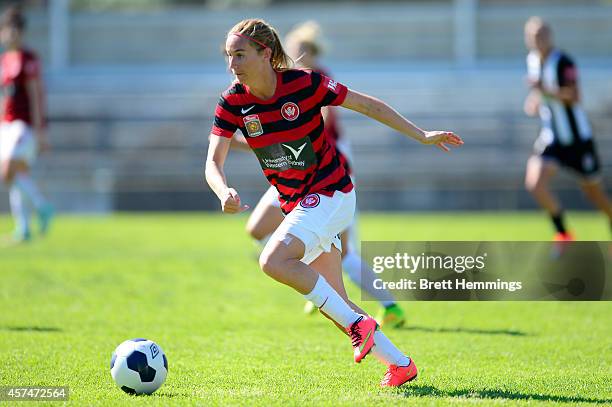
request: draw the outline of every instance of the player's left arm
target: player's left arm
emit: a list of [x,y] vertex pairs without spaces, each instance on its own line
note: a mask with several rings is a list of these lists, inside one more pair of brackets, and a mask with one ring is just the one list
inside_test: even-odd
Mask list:
[[49,145],[47,137],[46,120],[46,105],[44,89],[39,70],[38,63],[37,61],[28,62],[34,66],[26,66],[26,87],[31,114],[32,126],[37,139],[39,150],[41,152],[49,149]]
[[447,145],[454,146],[459,146],[463,144],[463,140],[457,135],[452,132],[446,131],[426,131],[419,128],[386,103],[381,100],[371,96],[348,89],[347,95],[341,106],[358,112],[376,120],[399,132],[416,140],[424,144],[433,144],[445,151],[450,151]]

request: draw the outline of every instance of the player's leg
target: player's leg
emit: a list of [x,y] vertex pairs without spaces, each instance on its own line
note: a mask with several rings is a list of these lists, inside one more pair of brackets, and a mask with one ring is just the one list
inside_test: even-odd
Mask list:
[[[340,251],[335,247],[333,247],[329,253],[323,252],[313,261],[308,265],[314,270],[323,277],[346,302],[350,305],[353,310],[362,315],[367,315],[364,310],[349,301],[342,279],[342,275],[339,269],[338,265],[341,256]],[[319,311],[327,318],[331,319],[323,310],[318,308],[313,303],[314,310]],[[344,333],[347,334],[346,329],[340,325],[336,324],[339,329]]]
[[14,221],[15,227],[13,234],[14,241],[19,242],[25,242],[30,240],[31,236],[29,211],[25,201],[25,197],[22,191],[14,181],[16,173],[27,171],[27,167],[26,163],[20,160],[3,160],[1,166],[1,172],[2,180],[9,190],[9,201],[11,213]]
[[[359,287],[361,287],[361,281],[360,270],[353,267],[349,270],[345,266],[345,260],[347,257],[346,255],[349,250],[349,243],[348,230],[346,230],[340,234],[340,238],[342,250],[341,255],[342,266],[342,270],[346,271],[349,276],[354,283]],[[317,309],[312,302],[308,301],[304,307],[304,313],[311,314],[317,311]],[[329,283],[334,287],[336,287],[336,285]],[[310,264],[313,266],[314,262]],[[343,289],[344,291],[344,287],[342,284]],[[321,267],[324,269],[326,267]]]
[[53,215],[53,211],[51,206],[40,191],[31,174],[30,169],[34,162],[36,157],[36,143],[29,127],[23,121],[14,121],[3,128],[3,136],[7,137],[8,148],[6,149],[7,159],[10,161],[7,168],[6,175],[7,182],[9,182],[21,192],[22,197],[27,197],[33,205],[38,214],[40,230],[42,234],[46,233]]
[[[323,253],[331,251],[332,245],[340,246],[339,240],[334,242],[334,236],[340,231],[347,227],[354,212],[355,195],[352,191],[348,193],[337,192],[331,197],[312,194],[305,198],[284,220],[268,241],[260,257],[260,264],[263,271],[276,280],[294,288],[312,302],[338,324],[350,333],[355,351],[355,361],[359,362],[369,353],[373,345],[374,332],[378,324],[372,319],[356,313],[323,277],[308,265]],[[338,276],[341,272],[339,255],[335,262],[331,258],[329,266],[335,267]]]
[[[370,352],[374,342],[374,332],[377,326],[376,322],[370,318],[366,318],[354,311],[352,307],[336,292],[323,276],[318,273],[311,267],[300,260],[304,257],[305,249],[310,246],[309,240],[304,241],[305,233],[301,232],[300,237],[290,234],[285,234],[281,240],[275,238],[276,232],[270,239],[260,257],[260,266],[265,273],[274,279],[293,288],[314,304],[332,320],[344,330],[350,332],[355,350],[355,361],[359,362]],[[340,274],[339,257],[337,267]]]
[[[416,377],[417,371],[414,362],[396,347],[386,336],[382,331],[377,329],[374,333],[374,346],[371,353],[380,361],[388,367],[388,369],[381,385],[386,386],[398,386],[408,381],[412,380]],[[340,252],[336,247],[332,247],[332,250],[328,253],[324,252],[315,260],[310,264],[312,268],[323,276],[340,296],[356,311],[362,315],[368,315],[365,311],[355,304],[349,299],[345,289],[340,270],[338,266],[340,262]],[[322,314],[331,319],[322,308],[321,311]],[[346,333],[342,326],[337,325],[340,330]]]
[[246,225],[246,231],[252,238],[264,245],[269,237],[278,227],[282,222],[284,218],[280,209],[280,204],[278,200],[278,193],[274,187],[270,187],[261,198],[250,215]]
[[[376,358],[384,364],[389,367],[388,375],[390,371],[406,373],[406,369],[409,367],[411,374],[414,367],[414,374],[407,375],[405,374],[399,378],[395,377],[390,381],[399,385],[416,377],[416,369],[410,359],[391,342],[381,330],[376,330],[374,337],[374,347],[371,352]],[[348,297],[340,271],[337,267],[332,266],[338,263],[336,259],[340,256],[340,251],[336,249],[342,241],[335,238],[330,253],[324,252],[310,265],[328,280],[332,286],[345,300],[353,309],[363,315],[367,315],[367,313],[353,302]],[[342,233],[340,237],[344,234],[344,241],[347,246],[340,246],[354,252],[354,244],[351,244],[349,233]],[[345,231],[351,230],[349,226]],[[341,253],[346,253],[343,249]]]
[[606,214],[612,227],[612,207],[609,199],[606,193],[600,180],[598,179],[596,180],[581,180],[580,185],[582,190],[587,197],[593,204],[597,208]]
[[558,171],[558,165],[554,162],[537,155],[533,155],[527,162],[525,181],[525,187],[534,197],[541,207],[547,211],[557,232],[556,239],[564,240],[572,238],[565,227],[562,208],[558,200],[549,189],[549,185],[551,180]]
[[594,141],[590,140],[580,146],[576,154],[576,158],[574,162],[574,168],[581,176],[579,183],[582,190],[591,203],[608,217],[610,227],[612,230],[612,207],[609,199],[601,181],[600,164]]

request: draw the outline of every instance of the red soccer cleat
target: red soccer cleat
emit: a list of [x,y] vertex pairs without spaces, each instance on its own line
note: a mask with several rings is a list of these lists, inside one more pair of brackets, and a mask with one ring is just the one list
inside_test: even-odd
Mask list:
[[381,383],[381,387],[398,387],[417,378],[418,371],[414,363],[411,358],[408,366],[402,366],[390,365]]
[[569,232],[560,233],[562,232],[557,232],[554,237],[551,255],[552,259],[557,259],[561,257],[566,251],[571,244],[575,239],[574,235]]
[[553,240],[556,242],[568,242],[575,241],[575,237],[569,232],[562,233],[558,231],[555,235]]
[[356,363],[359,363],[371,350],[374,344],[374,334],[378,327],[377,322],[372,318],[365,316],[360,316],[347,330],[348,333],[352,340],[352,345],[354,349],[354,359]]

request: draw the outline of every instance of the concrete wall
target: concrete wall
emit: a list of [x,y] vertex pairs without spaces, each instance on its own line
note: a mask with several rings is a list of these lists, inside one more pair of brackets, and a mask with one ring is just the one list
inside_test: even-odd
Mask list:
[[[511,1],[478,4],[478,0],[442,0],[419,3],[393,3],[377,2],[358,4],[348,2],[328,3],[312,6],[310,2],[264,8],[223,10],[210,10],[202,8],[151,11],[147,12],[128,11],[122,12],[71,12],[67,19],[68,67],[152,66],[218,65],[220,60],[220,47],[227,31],[234,23],[245,17],[263,17],[276,26],[281,34],[287,32],[295,24],[308,19],[316,19],[321,25],[328,38],[331,54],[328,59],[334,64],[348,61],[373,62],[427,60],[454,61],[457,35],[468,35],[473,31],[475,42],[475,57],[480,60],[517,58],[523,56],[522,25],[530,15],[541,15],[553,24],[558,42],[581,58],[612,59],[612,51],[609,45],[612,40],[612,4],[587,2],[548,2],[545,6],[528,3],[515,4]],[[49,57],[49,25],[44,12],[31,12],[30,39],[47,60]],[[462,3],[475,4],[473,28],[463,23],[473,21],[462,17],[463,10],[453,5]]]

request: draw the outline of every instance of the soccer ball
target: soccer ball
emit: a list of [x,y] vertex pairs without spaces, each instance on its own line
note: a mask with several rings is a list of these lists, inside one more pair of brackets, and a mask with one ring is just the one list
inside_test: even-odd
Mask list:
[[150,394],[157,390],[164,382],[166,378],[168,370],[167,358],[161,348],[153,341],[141,338],[126,340],[118,346],[112,354],[110,365],[111,375],[118,386],[127,393],[132,394]]

